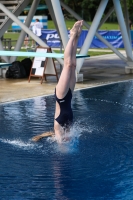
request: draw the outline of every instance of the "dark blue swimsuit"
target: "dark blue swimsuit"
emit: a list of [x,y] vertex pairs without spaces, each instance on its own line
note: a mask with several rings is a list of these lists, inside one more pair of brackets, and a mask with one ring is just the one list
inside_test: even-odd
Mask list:
[[71,125],[73,121],[73,113],[71,108],[71,104],[72,94],[70,87],[69,90],[65,97],[62,99],[58,99],[56,95],[56,89],[55,92],[55,96],[56,100],[58,103],[60,107],[60,112],[59,116],[55,119],[62,127],[67,127]]

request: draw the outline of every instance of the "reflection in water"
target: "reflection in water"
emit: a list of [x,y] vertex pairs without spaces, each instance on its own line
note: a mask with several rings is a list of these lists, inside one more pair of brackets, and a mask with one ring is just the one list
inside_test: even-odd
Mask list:
[[0,118],[0,175],[1,185],[0,183],[1,198],[6,200],[13,199],[34,199],[43,200],[47,199],[54,200],[58,199],[69,200],[86,200],[91,199],[95,200],[104,199],[117,199],[132,200],[133,192],[133,125],[132,121],[133,117],[133,81],[127,82],[78,91],[74,93],[72,105],[74,112],[74,124],[70,131],[71,141],[60,144],[57,144],[53,138],[45,138],[37,143],[32,142],[31,139],[33,136],[52,129],[54,116],[54,96],[47,97],[35,98],[30,100],[0,105],[0,109],[1,113]]
[[62,184],[62,179],[61,168],[60,163],[57,159],[57,161],[54,160],[52,164],[53,166],[53,171],[54,181],[55,195],[53,199],[60,199],[58,200],[66,199],[66,198],[63,193],[63,190],[64,186]]

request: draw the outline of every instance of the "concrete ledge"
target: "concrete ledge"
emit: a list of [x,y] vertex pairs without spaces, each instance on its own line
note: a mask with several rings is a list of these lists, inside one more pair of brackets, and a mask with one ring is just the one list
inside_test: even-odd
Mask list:
[[7,68],[1,68],[0,71],[1,71],[0,74],[2,78],[6,78],[6,74]]
[[[91,60],[92,59],[85,60],[83,64],[82,71],[78,75],[76,74],[78,80],[77,81],[75,88],[75,90],[79,89],[95,87],[96,86],[114,83],[115,82],[119,82],[129,80],[133,80],[133,74],[126,74],[125,71],[125,66],[126,66],[130,67],[123,61],[118,58],[118,56],[109,56],[104,59],[104,57]],[[31,98],[41,96],[50,95],[54,95],[55,88],[57,84],[57,82],[54,77],[51,81],[51,79],[46,82],[44,80],[43,84],[40,84],[40,80],[37,78],[33,78],[29,84],[28,82],[28,78],[24,79],[14,79],[0,78],[0,104],[3,103],[17,101]],[[58,74],[60,74],[60,67],[58,64],[57,67]],[[79,81],[80,83],[77,82]]]
[[76,82],[83,82],[83,74],[76,74]]
[[128,74],[132,74],[133,72],[133,66],[126,66],[125,69],[125,73]]
[[6,77],[7,68],[3,70],[2,75],[3,78],[7,78]]

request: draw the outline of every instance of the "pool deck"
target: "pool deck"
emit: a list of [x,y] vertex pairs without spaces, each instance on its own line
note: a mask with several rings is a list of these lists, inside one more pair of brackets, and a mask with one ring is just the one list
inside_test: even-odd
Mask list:
[[[84,88],[88,88],[100,85],[108,84],[110,83],[128,80],[133,80],[133,74],[127,74],[125,73],[125,69],[126,63],[125,63],[114,54],[106,54],[108,55],[91,57],[90,59],[86,59],[84,63],[80,73],[82,73],[84,77],[84,81],[79,83],[76,83],[75,90]],[[0,78],[0,103],[10,102],[25,99],[34,97],[47,95],[54,94],[54,89],[57,83],[56,78],[54,77],[49,77],[48,81],[46,82],[44,81],[41,85],[39,78],[31,78],[31,80],[29,84],[28,79],[10,79]],[[58,72],[60,71],[58,63],[56,63]],[[124,51],[123,54],[125,54]]]

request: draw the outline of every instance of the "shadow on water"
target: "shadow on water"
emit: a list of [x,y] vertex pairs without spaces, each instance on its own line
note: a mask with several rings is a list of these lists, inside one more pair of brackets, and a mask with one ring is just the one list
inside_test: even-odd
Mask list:
[[53,129],[54,107],[55,105],[53,96],[35,98],[31,100],[23,101],[0,105],[0,110],[1,114],[0,119],[1,126],[0,127],[0,178],[0,193],[1,199],[9,200],[10,199],[30,199],[73,200],[90,199],[94,200],[105,199],[119,199],[128,200],[132,199],[133,193],[133,125],[132,121],[133,117],[133,82],[129,81],[95,88],[76,91],[74,94],[72,105],[74,113],[74,119],[75,123],[71,129],[71,141],[61,144],[57,144],[54,138],[43,139],[35,144],[31,139],[33,136]]

